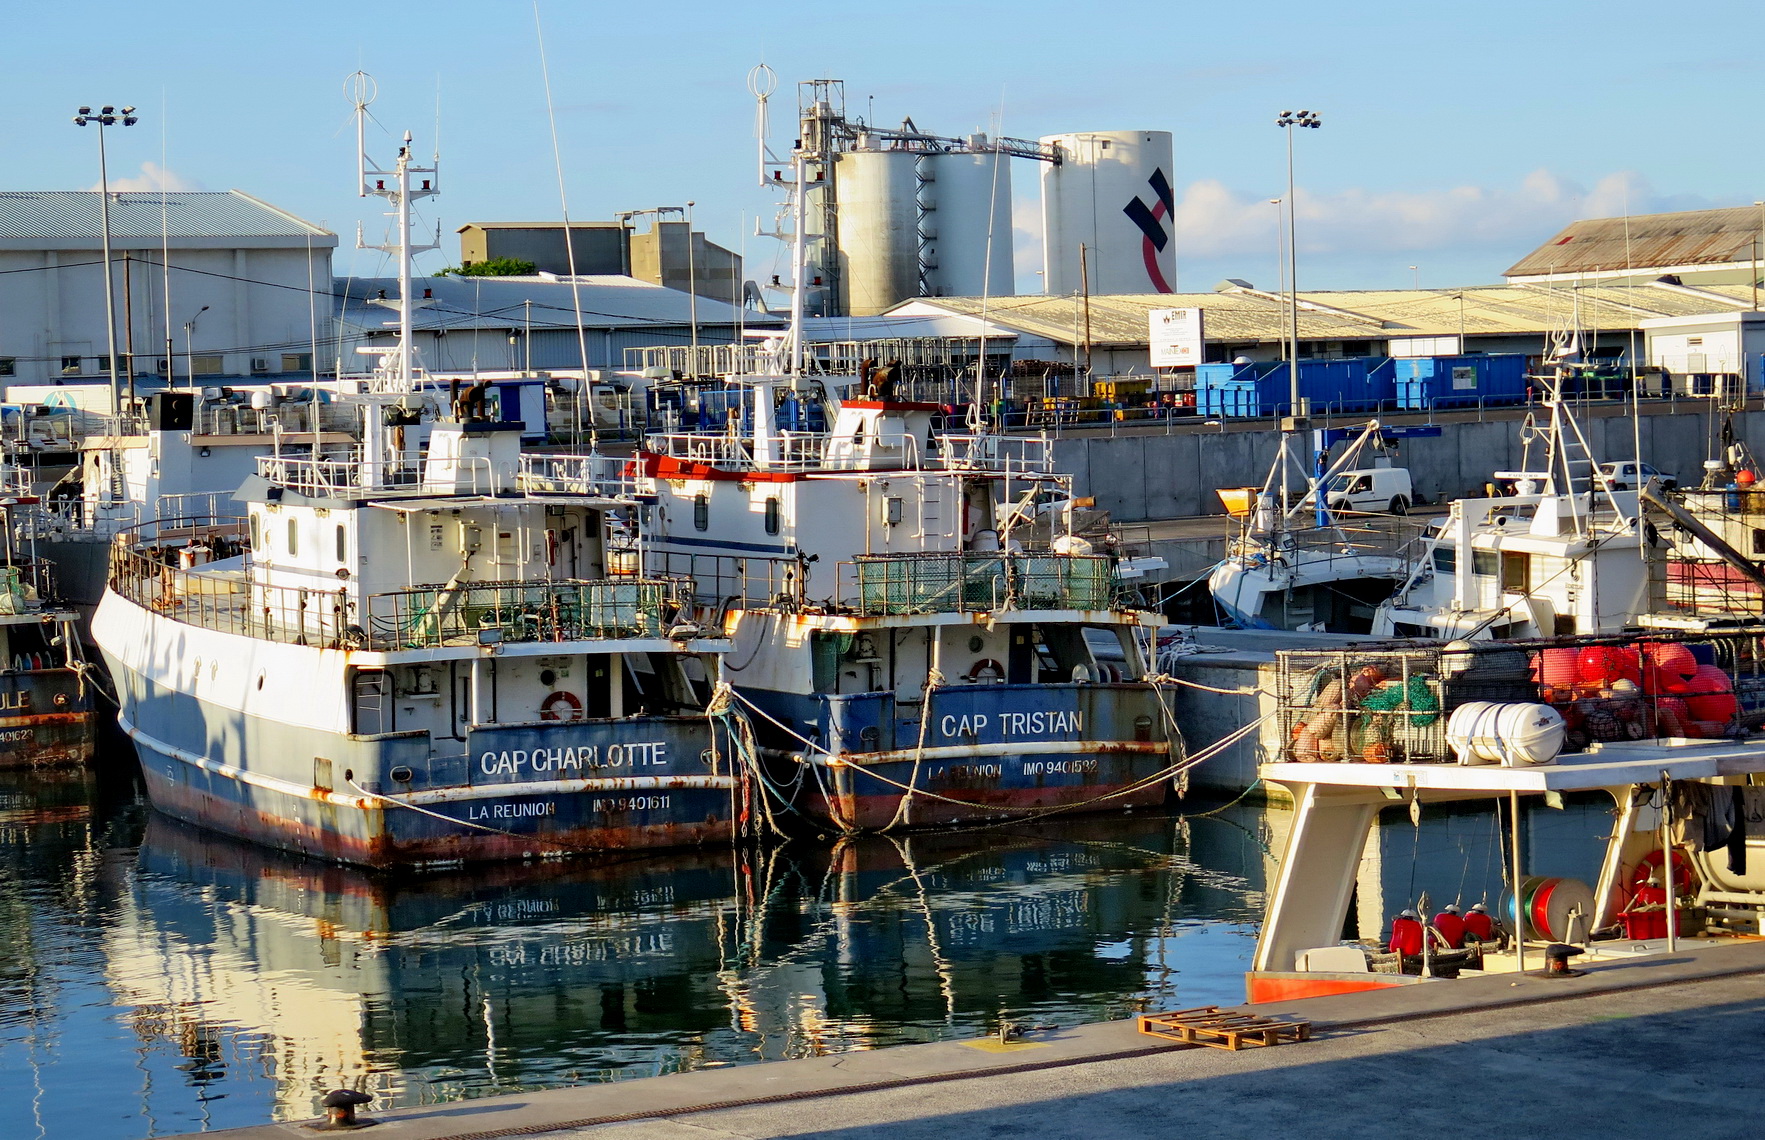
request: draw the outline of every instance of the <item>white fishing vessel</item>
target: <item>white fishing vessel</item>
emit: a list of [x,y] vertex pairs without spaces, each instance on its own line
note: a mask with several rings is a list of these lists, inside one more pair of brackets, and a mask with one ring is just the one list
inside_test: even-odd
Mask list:
[[1373,636],[1489,640],[1616,632],[1635,625],[1640,616],[1665,609],[1665,544],[1645,513],[1640,490],[1616,490],[1600,472],[1578,424],[1561,398],[1558,377],[1541,377],[1548,417],[1542,425],[1523,427],[1528,456],[1535,443],[1543,447],[1542,463],[1494,473],[1495,480],[1511,484],[1515,493],[1455,500],[1403,585],[1376,611]]
[[391,170],[361,170],[363,192],[389,199],[398,230],[399,297],[387,301],[401,335],[364,392],[343,398],[361,414],[361,445],[305,457],[265,456],[238,495],[247,520],[163,520],[121,533],[93,631],[117,685],[121,725],[137,744],[151,800],[168,814],[271,845],[347,862],[387,865],[537,857],[611,848],[682,845],[731,838],[746,783],[703,712],[723,643],[680,623],[681,584],[612,571],[609,520],[631,505],[587,490],[590,478],[519,455],[521,423],[487,419],[470,395],[441,410],[420,393],[411,344],[411,203],[435,192],[434,171],[414,162],[408,136]]
[[1358,433],[1351,446],[1321,475],[1302,473],[1309,490],[1289,507],[1282,502],[1291,450],[1289,431],[1265,482],[1242,515],[1242,527],[1208,577],[1209,590],[1222,617],[1239,628],[1365,633],[1372,624],[1374,610],[1409,574],[1409,563],[1397,550],[1403,539],[1392,520],[1350,526],[1338,518],[1331,489],[1382,437],[1380,424],[1374,420]]
[[[1277,712],[1284,747],[1258,770],[1262,779],[1289,792],[1296,808],[1274,875],[1247,986],[1250,1002],[1272,1002],[1531,970],[1562,976],[1573,966],[1659,961],[1679,948],[1756,942],[1765,910],[1764,839],[1748,821],[1758,817],[1758,776],[1765,768],[1754,716],[1729,727],[1736,739],[1686,740],[1666,708],[1674,698],[1631,692],[1604,699],[1601,714],[1634,729],[1587,742],[1546,702],[1560,685],[1526,672],[1527,651],[1576,659],[1614,658],[1666,671],[1672,658],[1710,658],[1737,688],[1758,676],[1765,631],[1754,625],[1712,634],[1664,633],[1642,646],[1621,638],[1554,638],[1522,648],[1484,643],[1439,647],[1365,645],[1345,652],[1285,651],[1279,654]],[[1390,915],[1388,939],[1343,940],[1371,829],[1383,807],[1406,807],[1413,825],[1430,806],[1478,801],[1504,815],[1502,897],[1480,908],[1506,929],[1475,943],[1455,911],[1433,916],[1425,883],[1412,883],[1407,915]],[[1555,808],[1574,792],[1607,792],[1615,819],[1602,851],[1588,850],[1587,879],[1535,872],[1522,839],[1521,799],[1541,796]],[[1349,744],[1334,760],[1317,746],[1324,735]],[[1459,902],[1446,883],[1442,904]]]
[[1168,697],[1150,681],[1151,639],[1163,619],[1123,605],[1115,555],[1021,509],[1054,487],[1070,502],[1070,481],[1052,471],[1047,441],[934,434],[936,406],[895,399],[886,391],[840,402],[826,433],[796,432],[777,426],[785,392],[812,402],[807,378],[785,374],[730,379],[746,410],[740,433],[652,436],[638,468],[657,502],[644,556],[652,571],[691,577],[703,608],[721,617],[732,644],[724,671],[766,751],[774,796],[832,826],[854,831],[1007,817],[1050,808],[1123,808],[1160,803],[1183,753]]

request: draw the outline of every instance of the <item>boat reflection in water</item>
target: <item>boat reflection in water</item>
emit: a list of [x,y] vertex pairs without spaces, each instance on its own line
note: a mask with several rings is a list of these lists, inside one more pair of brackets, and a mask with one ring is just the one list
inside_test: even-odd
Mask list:
[[[748,851],[649,853],[624,862],[519,864],[441,877],[403,880],[302,860],[188,829],[129,804],[98,801],[90,772],[0,775],[0,1137],[113,1140],[316,1116],[318,1095],[337,1086],[368,1088],[386,1105],[416,1105],[726,1064],[992,1033],[1001,1020],[1070,1025],[1157,1008],[1241,1000],[1267,874],[1292,818],[1286,810],[1237,805],[1209,817],[1126,816]],[[1386,813],[1362,871],[1362,912],[1370,924],[1427,889],[1437,902],[1499,895],[1505,826],[1488,814],[1427,812],[1415,829],[1400,806]],[[1568,810],[1527,812],[1523,830],[1541,873],[1587,877],[1604,808],[1569,803]]]
[[[1208,866],[1263,866],[1257,836],[1221,819],[1190,825],[1161,815],[739,852],[649,853],[626,862],[528,864],[410,881],[308,862],[191,829],[153,814],[132,883],[106,933],[105,966],[117,1002],[136,1011],[134,1033],[184,1053],[191,1083],[258,1103],[248,1119],[213,1119],[212,1126],[315,1116],[322,1092],[347,1085],[375,1092],[381,1105],[410,1105],[748,1061],[812,1055],[991,1032],[1002,1018],[1067,1023],[1123,1016],[1149,1002],[1236,1000],[1252,946],[1258,884]],[[1202,852],[1203,841],[1244,851]]]

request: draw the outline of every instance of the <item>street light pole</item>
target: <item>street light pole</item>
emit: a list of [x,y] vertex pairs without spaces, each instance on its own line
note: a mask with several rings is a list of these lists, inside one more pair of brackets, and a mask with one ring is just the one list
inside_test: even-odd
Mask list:
[[695,376],[699,374],[698,335],[696,276],[695,247],[693,228],[693,209],[695,202],[688,200],[685,211],[688,271],[689,314],[692,372]]
[[124,107],[119,110],[113,106],[102,106],[95,114],[90,106],[81,106],[72,120],[82,127],[90,123],[98,125],[101,179],[101,237],[108,353],[108,372],[114,412],[121,413],[121,397],[118,385],[118,360],[110,233],[107,163],[104,128],[112,125],[133,126],[139,121],[133,114],[135,107]]
[[1299,354],[1297,275],[1297,245],[1293,137],[1293,127],[1316,129],[1321,126],[1321,117],[1308,109],[1295,112],[1281,111],[1276,124],[1284,130],[1286,138],[1288,185],[1288,281],[1291,299],[1290,316],[1290,415],[1297,417],[1300,413]]
[[[194,391],[196,387],[194,376],[192,340],[194,327],[201,314],[209,310],[210,306],[204,305],[183,324],[186,348],[186,368],[187,378],[190,388]],[[168,374],[171,367],[168,363]]]

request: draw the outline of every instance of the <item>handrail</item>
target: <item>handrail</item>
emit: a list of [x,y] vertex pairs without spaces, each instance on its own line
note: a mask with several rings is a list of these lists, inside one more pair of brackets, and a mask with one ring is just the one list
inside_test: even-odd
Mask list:
[[[273,585],[255,577],[243,528],[237,520],[180,519],[145,525],[117,537],[112,548],[108,587],[122,598],[182,623],[274,642],[381,651],[524,642],[561,642],[668,637],[684,608],[689,586],[680,579],[620,577],[593,580],[472,582],[425,585],[361,596],[346,582],[334,587]],[[220,570],[204,567],[210,555],[226,557],[236,550],[246,553],[242,566]]]
[[1105,555],[999,552],[954,552],[950,553],[859,556],[850,563],[853,572],[840,578],[855,580],[857,597],[844,603],[862,614],[965,613],[1011,609],[1034,610],[1112,610],[1120,605],[1123,592],[1112,559]]

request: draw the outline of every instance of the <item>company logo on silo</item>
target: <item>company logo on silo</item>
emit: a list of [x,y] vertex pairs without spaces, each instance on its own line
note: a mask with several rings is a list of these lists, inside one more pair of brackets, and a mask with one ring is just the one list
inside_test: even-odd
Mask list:
[[1162,169],[1156,168],[1147,181],[1155,199],[1155,205],[1149,208],[1140,197],[1135,197],[1124,209],[1124,213],[1137,225],[1144,235],[1142,250],[1146,270],[1156,292],[1169,293],[1173,291],[1163,277],[1158,262],[1158,255],[1171,240],[1172,233],[1166,230],[1166,219],[1171,219],[1174,213],[1174,198],[1172,189]]

